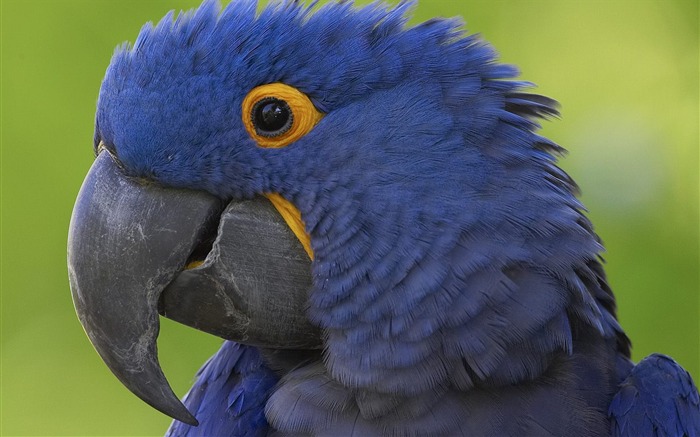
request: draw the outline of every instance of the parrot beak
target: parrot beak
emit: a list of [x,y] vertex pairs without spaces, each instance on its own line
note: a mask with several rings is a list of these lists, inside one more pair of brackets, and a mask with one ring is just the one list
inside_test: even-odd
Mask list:
[[159,313],[182,323],[225,338],[248,344],[280,348],[318,348],[321,342],[318,329],[310,325],[304,316],[307,292],[311,285],[310,260],[300,243],[271,204],[263,198],[224,205],[218,198],[199,191],[166,188],[126,177],[109,153],[104,151],[98,155],[81,188],[72,215],[68,238],[68,271],[73,300],[78,316],[91,342],[108,367],[127,388],[156,409],[187,424],[196,425],[197,421],[172,392],[158,362],[156,341],[159,331]]

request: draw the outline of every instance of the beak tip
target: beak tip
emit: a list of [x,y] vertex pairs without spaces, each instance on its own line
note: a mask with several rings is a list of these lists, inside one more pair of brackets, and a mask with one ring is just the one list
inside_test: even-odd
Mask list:
[[182,406],[181,410],[171,416],[176,420],[187,424],[191,426],[198,426],[199,424],[198,420],[185,408],[187,407]]
[[127,388],[152,407],[166,415],[174,419],[192,426],[198,426],[199,423],[195,417],[187,408],[172,390],[160,369],[159,364],[158,367],[152,367],[150,371],[136,375],[129,375],[126,379],[124,374],[115,374]]

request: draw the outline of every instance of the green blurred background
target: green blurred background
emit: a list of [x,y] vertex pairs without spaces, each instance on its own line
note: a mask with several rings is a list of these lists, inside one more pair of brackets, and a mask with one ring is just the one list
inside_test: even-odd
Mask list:
[[[571,151],[562,164],[580,184],[593,221],[607,246],[608,273],[618,299],[621,322],[634,343],[635,360],[655,351],[670,354],[700,380],[698,237],[698,1],[642,0],[616,1],[474,1],[424,0],[418,7],[413,23],[435,16],[464,16],[469,32],[479,32],[497,48],[503,61],[519,65],[525,79],[539,84],[538,92],[554,97],[563,104],[563,119],[545,125],[544,133]],[[144,1],[44,0],[2,0],[2,329],[1,434],[8,435],[162,435],[170,421],[126,391],[100,360],[82,331],[72,306],[65,264],[67,230],[73,202],[92,159],[93,114],[100,81],[116,44],[134,39],[143,22],[157,20],[169,10],[195,7],[200,0]],[[177,394],[185,394],[198,367],[217,349],[220,340],[164,320],[159,344],[161,363]]]

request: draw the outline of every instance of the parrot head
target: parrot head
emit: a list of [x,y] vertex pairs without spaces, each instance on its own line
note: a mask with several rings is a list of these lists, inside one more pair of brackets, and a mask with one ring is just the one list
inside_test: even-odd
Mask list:
[[[502,369],[503,356],[538,329],[564,333],[534,348],[543,353],[570,348],[570,327],[560,315],[572,301],[583,302],[575,312],[594,325],[601,316],[583,286],[562,293],[546,283],[531,297],[548,303],[509,323],[509,281],[527,283],[529,277],[514,266],[530,265],[554,271],[595,258],[601,247],[579,209],[574,183],[553,163],[560,147],[536,134],[538,118],[557,115],[555,101],[521,91],[530,84],[515,80],[517,69],[497,62],[494,50],[476,36],[465,35],[458,20],[432,20],[412,27],[407,25],[408,2],[392,8],[376,4],[359,9],[350,2],[331,3],[316,11],[295,1],[275,3],[258,12],[255,1],[234,1],[222,10],[210,0],[193,12],[166,16],[156,25],[145,25],[134,44],[118,48],[106,72],[98,100],[94,144],[96,158],[76,201],[69,238],[69,273],[75,306],[85,330],[103,359],[126,386],[151,405],[181,421],[197,423],[171,391],[157,361],[158,313],[230,340],[266,348],[323,350],[323,363],[332,378],[349,387],[402,395],[432,389],[447,379],[461,386],[534,374],[545,363],[524,359],[521,370]],[[483,271],[499,271],[497,286],[473,278]],[[459,292],[466,280],[475,281],[468,294]]]

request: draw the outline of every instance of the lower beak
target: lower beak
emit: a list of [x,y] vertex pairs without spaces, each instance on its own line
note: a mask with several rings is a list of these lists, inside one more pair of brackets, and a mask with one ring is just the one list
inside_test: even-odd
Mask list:
[[[271,205],[263,199],[224,205],[218,198],[199,191],[165,188],[125,177],[109,153],[103,152],[97,157],[82,186],[73,211],[68,238],[68,271],[75,308],[88,337],[106,364],[127,388],[158,410],[178,420],[193,425],[198,423],[173,393],[158,363],[156,341],[159,331],[158,307],[164,315],[199,329],[240,342],[274,347],[315,348],[320,342],[320,334],[304,318],[306,294],[310,286],[310,261],[303,248]],[[198,268],[185,269],[189,261],[205,255],[205,260]]]

